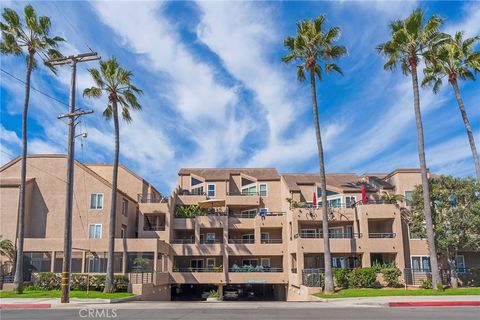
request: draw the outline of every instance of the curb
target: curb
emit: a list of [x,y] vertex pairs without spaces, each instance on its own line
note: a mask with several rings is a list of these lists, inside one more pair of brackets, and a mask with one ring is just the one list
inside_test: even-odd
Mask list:
[[391,307],[445,307],[466,306],[479,306],[480,308],[480,301],[425,301],[423,302],[389,302],[388,306]]
[[0,309],[49,309],[53,306],[50,304],[44,304],[38,303],[40,304],[30,303],[31,304],[25,303],[21,303],[17,304],[14,303],[10,304],[0,304]]

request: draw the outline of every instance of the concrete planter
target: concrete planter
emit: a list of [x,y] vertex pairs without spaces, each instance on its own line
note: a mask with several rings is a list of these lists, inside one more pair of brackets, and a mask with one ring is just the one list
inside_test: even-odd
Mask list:
[[212,297],[207,297],[206,302],[220,302],[221,300],[220,298]]

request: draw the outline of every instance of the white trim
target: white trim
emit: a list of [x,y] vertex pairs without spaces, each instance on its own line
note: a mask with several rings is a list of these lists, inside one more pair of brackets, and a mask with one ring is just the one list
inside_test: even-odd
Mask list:
[[[259,195],[263,197],[267,197],[268,195],[268,184],[266,183],[259,183],[258,185],[258,189]],[[261,192],[261,186],[265,185],[263,186],[265,186],[265,192],[266,192],[265,196],[262,196],[261,194],[262,190]]]
[[[258,187],[256,182],[250,184],[249,185],[241,186],[241,194],[243,194],[245,189],[250,189],[251,187],[255,187],[255,192],[253,193],[257,193],[258,191]],[[250,195],[250,191],[249,193],[246,194],[249,195]]]
[[[97,224],[93,223],[95,224],[89,224],[88,227],[88,239],[102,239],[103,231],[103,225],[101,224]],[[99,226],[100,226],[100,233],[99,237],[96,237],[96,227]],[[93,237],[90,237],[90,229],[93,225],[94,227]]]
[[[430,259],[430,256],[428,255],[411,255],[410,258],[411,265],[410,265],[412,270],[414,270],[413,265],[413,258],[420,258],[420,265],[421,271],[422,272],[428,272],[424,270],[423,271],[423,266],[422,262],[423,258],[427,258]],[[430,268],[431,270],[431,266],[430,264]],[[420,270],[416,270],[416,271],[420,271]]]
[[[216,194],[216,184],[212,183],[208,183],[207,186],[207,197],[211,197],[215,198]],[[213,186],[213,196],[211,196],[209,195],[210,189],[209,191],[209,186]]]

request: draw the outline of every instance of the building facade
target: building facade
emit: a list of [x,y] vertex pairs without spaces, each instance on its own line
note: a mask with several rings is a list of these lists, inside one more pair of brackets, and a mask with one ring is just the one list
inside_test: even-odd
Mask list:
[[[297,301],[308,300],[309,294],[319,289],[312,284],[310,275],[321,271],[324,265],[321,202],[319,176],[314,174],[280,174],[273,168],[209,169],[180,169],[178,184],[169,196],[165,197],[146,181],[121,165],[118,182],[115,260],[115,272],[130,274],[133,292],[141,293],[145,299],[163,300],[196,298],[214,288],[221,292],[234,288],[265,299]],[[399,169],[387,174],[327,174],[327,196],[329,215],[329,233],[333,267],[340,268],[366,267],[375,264],[395,263],[403,272],[402,279],[408,283],[414,275],[408,270],[427,271],[429,267],[427,242],[410,233],[401,213],[401,207],[407,206],[412,190],[421,182],[419,169]],[[27,167],[27,199],[25,252],[36,271],[61,272],[65,204],[66,157],[61,155],[28,156]],[[111,192],[111,165],[83,164],[77,161],[75,165],[72,272],[105,272]],[[19,192],[20,162],[17,158],[0,169],[1,223],[1,236],[13,240],[16,236]],[[480,254],[473,252],[459,253],[457,264],[460,268],[480,267]],[[384,193],[405,195],[406,203],[386,203]],[[368,202],[361,203],[363,183]],[[145,278],[135,278],[139,273],[151,275]]]

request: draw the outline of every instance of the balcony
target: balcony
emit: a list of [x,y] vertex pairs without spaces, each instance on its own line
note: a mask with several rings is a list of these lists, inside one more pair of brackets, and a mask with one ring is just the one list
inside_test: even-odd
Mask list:
[[144,225],[143,230],[146,231],[165,231],[165,226],[152,226]]
[[260,197],[258,193],[256,192],[245,193],[237,192],[228,192],[226,198],[226,204],[229,206],[258,206],[260,203]]
[[165,197],[160,194],[146,193],[140,193],[137,195],[138,201],[138,203],[167,203],[168,201],[168,197]]
[[373,239],[380,238],[394,238],[396,237],[396,233],[390,232],[377,232],[373,233],[369,233],[369,238],[375,238]]
[[254,244],[255,242],[255,240],[253,239],[229,239],[228,242],[230,244]]
[[283,240],[281,239],[262,239],[261,242],[261,244],[282,244],[283,242]]
[[173,267],[173,272],[201,272],[218,273],[223,272],[223,267],[221,266],[217,266],[219,267],[200,268],[184,267]]
[[179,239],[173,239],[171,243],[174,244],[193,244],[195,243],[194,239],[189,238],[187,239],[177,238]]
[[230,272],[256,272],[254,273],[263,272],[274,272],[279,273],[283,272],[283,268],[279,267],[267,267],[257,266],[255,267],[248,265],[243,266],[239,267],[240,266],[235,267],[235,265],[227,270]]
[[[346,239],[361,238],[362,234],[360,233],[331,233],[333,234],[329,234],[329,238],[332,239]],[[300,230],[299,237],[303,239],[308,239],[323,238],[323,233],[319,232],[312,232],[305,230]]]

